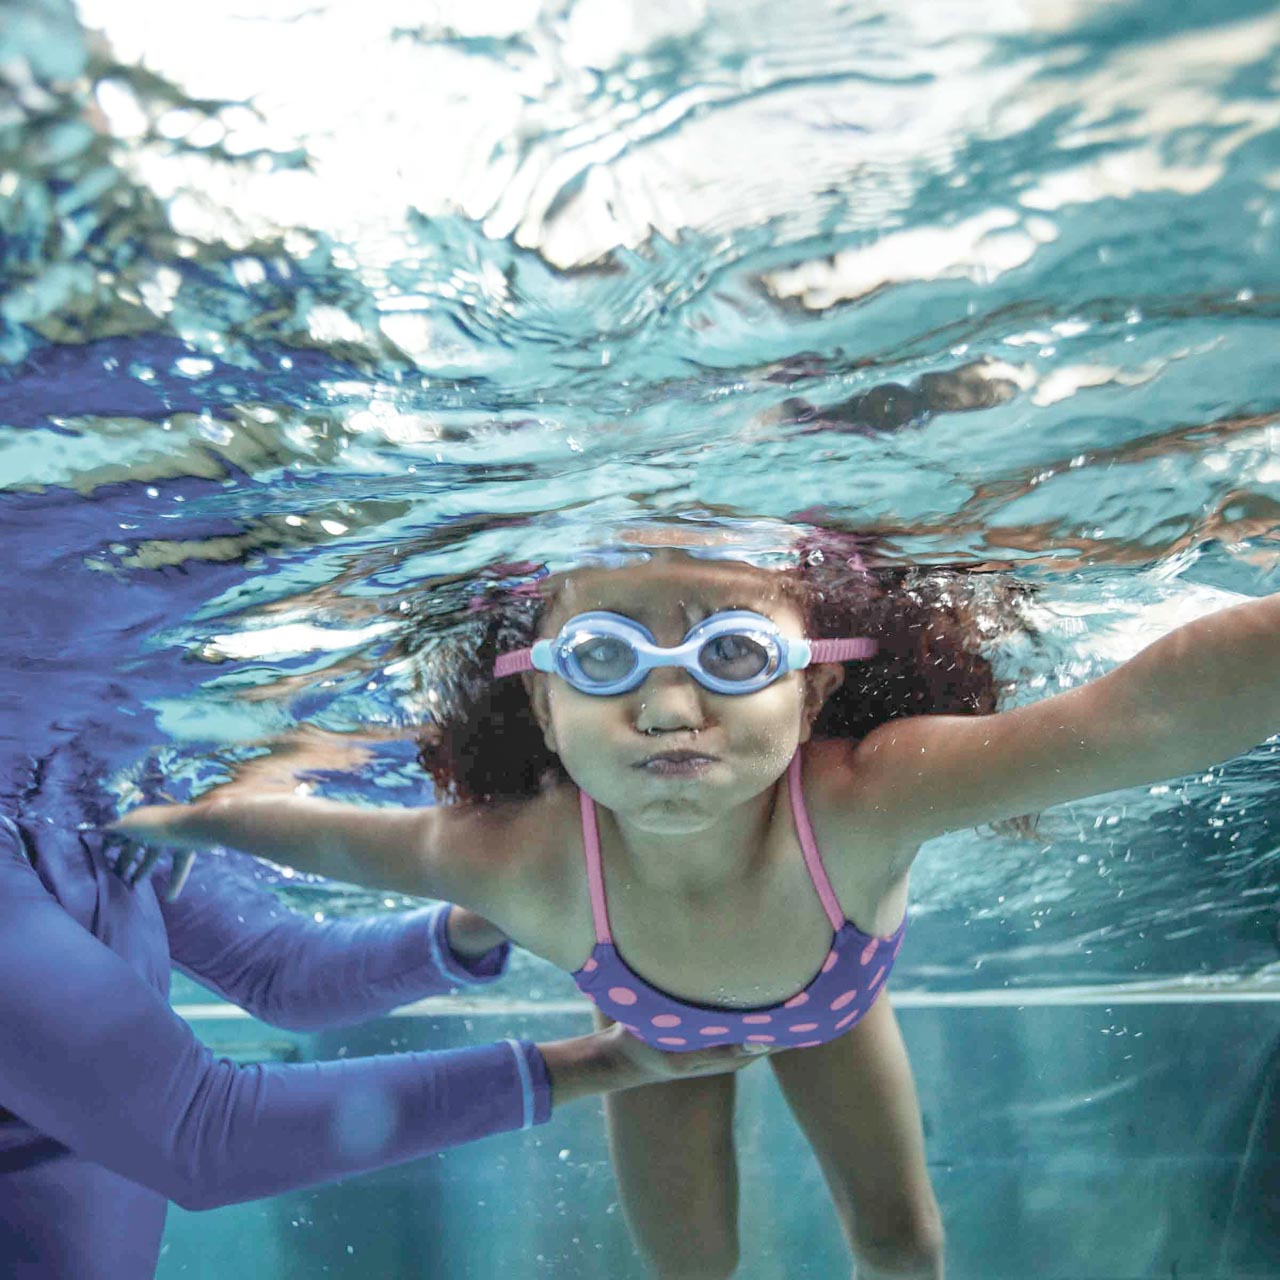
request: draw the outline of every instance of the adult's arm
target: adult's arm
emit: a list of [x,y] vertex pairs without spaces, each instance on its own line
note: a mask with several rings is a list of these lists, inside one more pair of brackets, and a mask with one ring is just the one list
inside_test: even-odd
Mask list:
[[222,848],[197,860],[179,898],[166,902],[167,866],[154,876],[174,962],[184,972],[269,1024],[300,1030],[346,1024],[381,1014],[403,1004],[458,987],[492,982],[505,970],[511,946],[507,941],[473,960],[455,953],[448,936],[449,903],[409,912],[382,912],[359,918],[318,920],[288,907],[267,887],[268,867],[249,855]]
[[511,1040],[479,1047],[315,1063],[241,1066],[216,1058],[168,1006],[125,962],[71,918],[45,889],[22,852],[11,824],[0,822],[0,1056],[0,1105],[73,1151],[194,1209],[270,1195],[398,1163],[496,1133],[525,1128],[549,1119],[552,1098],[545,1060],[532,1042]]

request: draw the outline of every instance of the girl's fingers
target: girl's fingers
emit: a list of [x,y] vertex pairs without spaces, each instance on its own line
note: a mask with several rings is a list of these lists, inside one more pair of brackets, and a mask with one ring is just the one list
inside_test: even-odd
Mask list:
[[[167,852],[173,851],[173,871],[169,878],[169,888],[165,892],[165,901],[172,902],[182,891],[196,859],[195,851],[184,849],[169,850],[163,845],[139,845],[135,837],[117,837],[119,848],[112,860],[109,850],[105,850],[112,871],[130,887],[134,889]],[[113,824],[107,831],[119,831]]]
[[[162,846],[145,847],[126,842],[111,865],[113,871],[132,889],[151,871],[159,860],[168,851]],[[196,855],[194,851],[174,850],[171,876],[165,896],[167,901],[172,902],[179,896],[187,880]]]
[[131,873],[125,881],[131,888],[136,886],[139,882],[152,868],[162,855],[163,850],[155,847],[144,849],[142,858],[133,867]]
[[135,847],[126,843],[121,847],[115,860],[112,864],[112,871],[127,883],[130,869],[134,860],[138,855],[140,851]]
[[172,869],[165,901],[172,902],[179,896],[186,882],[194,862],[196,855],[194,851],[187,850],[174,852]]

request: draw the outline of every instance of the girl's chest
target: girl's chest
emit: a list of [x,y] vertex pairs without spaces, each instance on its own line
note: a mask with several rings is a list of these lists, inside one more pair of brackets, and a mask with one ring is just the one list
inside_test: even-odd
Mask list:
[[[749,1008],[783,1002],[810,984],[829,954],[835,931],[807,869],[798,840],[793,835],[784,840],[757,881],[694,903],[672,894],[653,893],[605,864],[605,891],[612,942],[627,966],[647,984],[691,1003]],[[561,968],[574,973],[591,956],[596,940],[585,862],[580,845],[576,852],[576,877],[568,866],[554,919],[545,921],[536,951]],[[849,874],[847,867],[826,865],[840,913],[869,931],[891,933],[905,908],[905,888],[877,894],[868,875]],[[885,928],[878,927],[888,914],[894,916]],[[828,856],[825,865],[845,860]]]

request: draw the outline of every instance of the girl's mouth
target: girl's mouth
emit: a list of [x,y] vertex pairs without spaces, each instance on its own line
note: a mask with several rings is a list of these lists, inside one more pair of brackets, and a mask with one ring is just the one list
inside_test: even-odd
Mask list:
[[672,751],[651,755],[634,766],[656,776],[678,778],[698,777],[717,761],[716,757],[692,751]]

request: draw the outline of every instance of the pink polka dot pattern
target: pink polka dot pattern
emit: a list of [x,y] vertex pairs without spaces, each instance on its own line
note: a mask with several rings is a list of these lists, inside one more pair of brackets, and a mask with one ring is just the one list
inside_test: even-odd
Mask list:
[[[682,1051],[727,1044],[755,1043],[811,1049],[844,1033],[865,1014],[879,994],[901,944],[906,920],[891,938],[871,938],[846,919],[820,970],[803,989],[782,1002],[762,1008],[739,1008],[691,1003],[658,989],[628,968],[611,942],[599,942],[589,960],[572,976],[580,989],[608,1015],[623,1024],[633,1034],[660,1049]],[[794,1021],[790,1011],[803,1006],[803,1021]]]

